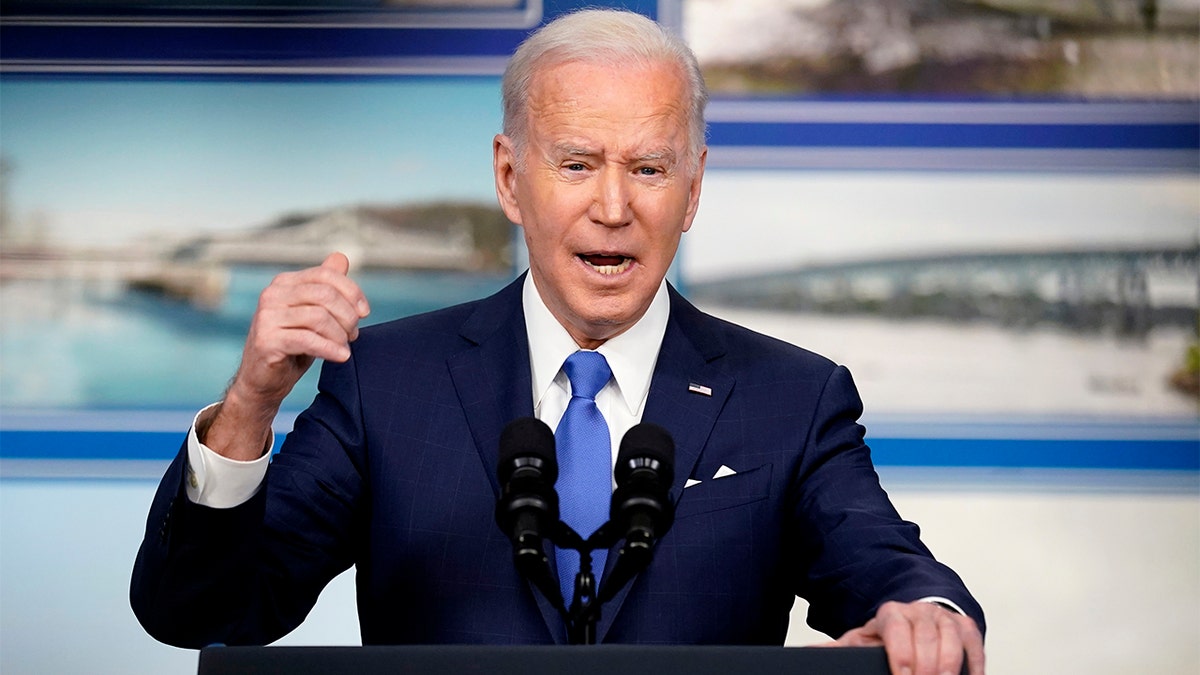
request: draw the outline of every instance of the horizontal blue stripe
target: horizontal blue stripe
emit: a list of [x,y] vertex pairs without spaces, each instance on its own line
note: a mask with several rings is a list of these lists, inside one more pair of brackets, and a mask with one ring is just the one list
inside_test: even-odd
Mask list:
[[709,125],[709,145],[717,146],[884,148],[1004,148],[1027,149],[1200,149],[1200,124],[1044,124],[862,123],[714,122]]
[[870,440],[874,462],[882,466],[924,466],[1150,470],[1200,471],[1200,443],[1196,440],[1070,439],[964,439],[879,438]]
[[[1045,468],[1181,471],[1200,472],[1200,441],[1189,439],[1102,439],[872,438],[870,442],[875,462],[881,466]],[[0,458],[50,460],[168,460],[176,454],[185,436],[184,432],[13,430],[0,430]]]
[[59,460],[100,459],[109,460],[114,459],[129,460],[169,459],[177,453],[185,437],[185,431],[166,432],[109,431],[7,430],[0,430],[0,457],[7,459],[48,459]]
[[[0,430],[0,458],[10,459],[65,460],[168,460],[173,458],[179,450],[186,437],[186,430],[174,431],[87,431],[65,430]],[[276,451],[282,442],[282,434],[276,434]]]

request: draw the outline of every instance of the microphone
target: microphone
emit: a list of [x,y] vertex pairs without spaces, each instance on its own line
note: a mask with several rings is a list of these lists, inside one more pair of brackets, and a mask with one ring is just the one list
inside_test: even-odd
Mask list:
[[543,546],[543,535],[550,535],[559,520],[559,502],[554,486],[558,473],[553,432],[546,424],[534,417],[516,419],[504,428],[500,436],[498,474],[502,492],[496,507],[496,522],[513,543],[513,561],[518,571],[527,578],[560,610],[563,606],[558,580],[552,575]]
[[614,472],[617,485],[610,507],[610,522],[616,533],[624,533],[625,540],[606,586],[613,593],[649,563],[655,541],[666,533],[673,522],[674,506],[668,495],[674,476],[674,441],[664,428],[651,423],[641,423],[631,428],[622,439]]

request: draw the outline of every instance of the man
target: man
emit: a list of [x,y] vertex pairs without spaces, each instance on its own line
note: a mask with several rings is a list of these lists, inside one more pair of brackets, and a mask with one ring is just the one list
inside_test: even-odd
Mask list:
[[[595,400],[614,445],[639,420],[664,426],[676,440],[675,523],[656,548],[652,563],[606,605],[596,632],[601,642],[780,644],[795,595],[810,600],[809,623],[847,645],[886,645],[894,673],[957,673],[965,649],[973,673],[983,673],[982,612],[955,574],[932,559],[912,525],[900,520],[879,485],[857,419],[862,407],[847,371],[815,355],[704,315],[664,283],[665,273],[697,210],[706,156],[702,116],[706,95],[691,51],[651,21],[626,12],[588,11],[558,19],[525,41],[504,77],[505,128],[493,143],[497,196],[507,216],[524,230],[531,270],[495,297],[358,331],[370,308],[339,253],[318,267],[277,277],[262,294],[239,369],[222,403],[203,411],[156,495],[134,572],[131,600],[140,621],[159,640],[183,646],[270,642],[299,624],[328,580],[355,564],[363,643],[564,642],[566,629],[551,604],[512,569],[510,543],[491,518],[500,488],[495,473],[499,432],[513,419],[534,414],[554,427],[569,414],[574,378],[563,366],[575,352],[600,354],[607,365]],[[319,394],[272,461],[270,424],[284,397],[315,358],[325,359]]]

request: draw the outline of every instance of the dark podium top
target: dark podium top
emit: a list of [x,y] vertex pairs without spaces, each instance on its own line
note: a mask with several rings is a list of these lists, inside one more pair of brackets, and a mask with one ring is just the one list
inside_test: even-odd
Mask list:
[[207,647],[200,652],[199,675],[268,674],[293,675],[348,673],[355,675],[469,673],[484,675],[535,675],[543,673],[574,675],[701,675],[802,673],[808,675],[888,675],[886,655],[882,647],[856,648],[705,646],[643,646],[619,645],[572,646],[449,646],[299,647]]

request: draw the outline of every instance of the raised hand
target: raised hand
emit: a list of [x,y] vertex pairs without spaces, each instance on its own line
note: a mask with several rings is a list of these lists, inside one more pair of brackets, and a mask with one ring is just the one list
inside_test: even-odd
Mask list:
[[277,275],[261,294],[248,334],[241,363],[219,410],[208,427],[200,431],[203,442],[213,450],[231,459],[248,461],[262,456],[273,419],[284,399],[317,358],[344,363],[350,356],[350,343],[358,337],[358,322],[369,314],[369,306],[359,286],[348,277],[349,261],[342,253],[332,253],[319,266]]

